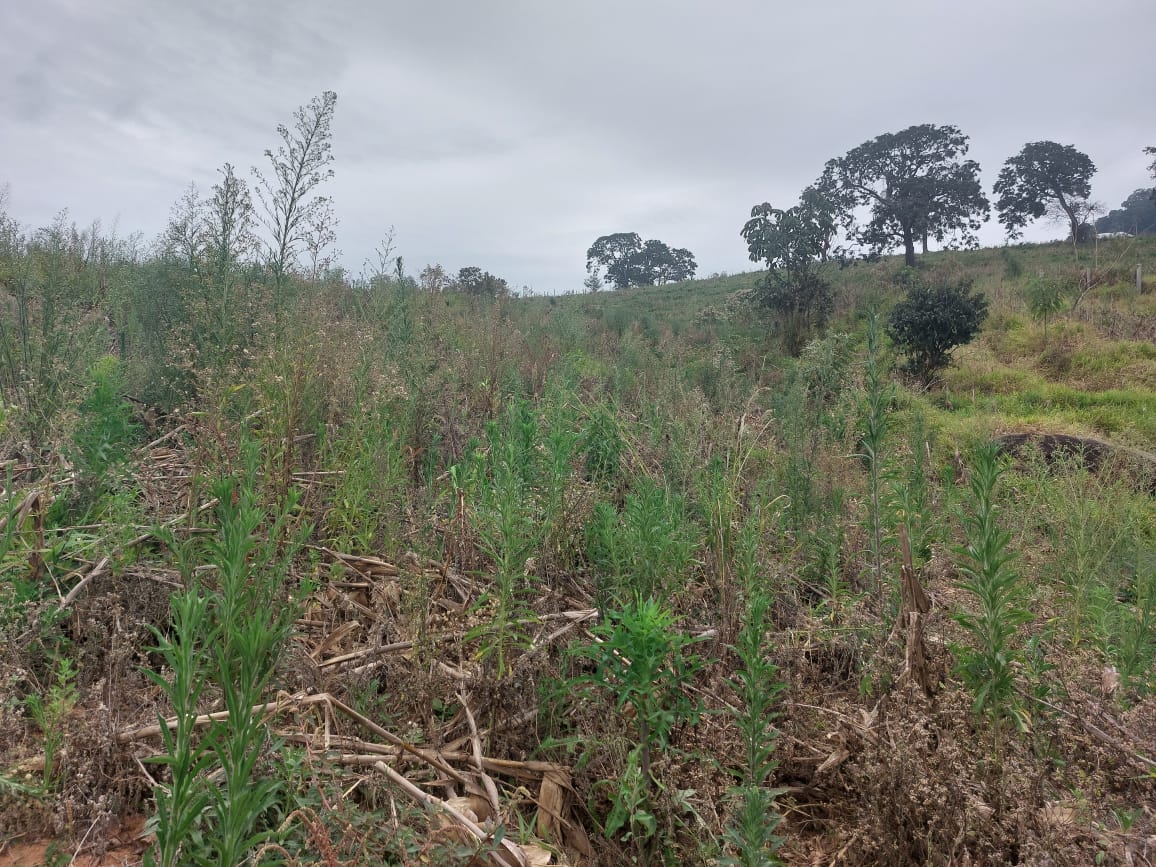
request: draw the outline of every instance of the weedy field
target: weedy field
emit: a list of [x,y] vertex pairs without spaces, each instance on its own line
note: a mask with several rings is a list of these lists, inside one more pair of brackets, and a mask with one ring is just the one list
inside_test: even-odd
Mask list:
[[3,496],[0,500],[0,863],[299,864],[1150,864],[1156,862],[1156,280],[1156,243],[1148,239],[927,254],[919,271],[927,281],[970,278],[991,304],[983,331],[930,383],[909,379],[885,331],[905,275],[899,259],[829,268],[837,308],[795,359],[781,352],[776,320],[748,304],[757,273],[597,295],[495,300],[420,291],[403,273],[362,283],[269,281],[251,269],[215,275],[58,222],[0,255],[0,365]]

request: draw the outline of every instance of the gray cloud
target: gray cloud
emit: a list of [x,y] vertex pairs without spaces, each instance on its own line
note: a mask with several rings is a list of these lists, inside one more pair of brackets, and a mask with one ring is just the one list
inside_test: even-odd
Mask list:
[[[452,269],[473,263],[543,292],[579,287],[586,248],[601,233],[630,230],[694,250],[703,272],[750,268],[738,231],[753,203],[789,204],[829,159],[880,133],[927,122],[956,124],[969,134],[989,190],[1003,161],[1028,141],[1051,138],[1082,148],[1099,166],[1093,196],[1111,207],[1149,180],[1140,148],[1156,142],[1141,88],[1156,70],[1148,42],[1156,26],[1156,5],[1138,0],[1024,0],[939,4],[913,0],[823,0],[805,6],[752,0],[553,3],[519,0],[362,3],[220,2],[43,0],[0,8],[4,62],[0,69],[0,181],[11,180],[14,215],[38,225],[67,205],[81,223],[98,216],[153,234],[162,229],[170,206],[190,180],[207,189],[221,164],[256,165],[294,109],[325,88],[337,90],[334,195],[346,264],[356,271],[391,224],[410,267],[438,260]],[[1002,238],[994,220],[982,234],[988,244]],[[1031,236],[1040,240],[1061,231],[1043,224]]]

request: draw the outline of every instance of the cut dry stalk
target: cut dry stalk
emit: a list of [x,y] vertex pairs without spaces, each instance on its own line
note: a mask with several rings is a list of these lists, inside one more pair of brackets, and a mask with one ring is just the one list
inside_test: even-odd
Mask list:
[[[480,843],[492,840],[492,836],[447,802],[423,791],[384,762],[378,760],[372,767],[385,775],[415,801],[446,814]],[[504,838],[499,841],[497,850],[489,854],[490,863],[504,867],[528,867],[526,857],[519,847],[508,839]]]
[[[108,573],[112,554],[102,558],[63,598],[57,607],[56,613],[60,613],[69,608],[92,582]],[[127,550],[154,538],[154,533],[150,531],[141,534],[128,541],[114,553],[118,556]],[[185,520],[187,516],[183,514],[165,522],[162,526],[167,528],[172,527]],[[213,499],[199,506],[195,513],[200,514],[216,505],[218,501]]]
[[485,771],[483,763],[483,753],[475,719],[463,690],[459,696],[470,729],[473,748],[473,757],[474,765],[482,781],[491,809],[491,815],[497,818],[500,814],[500,805],[497,789],[492,779]]

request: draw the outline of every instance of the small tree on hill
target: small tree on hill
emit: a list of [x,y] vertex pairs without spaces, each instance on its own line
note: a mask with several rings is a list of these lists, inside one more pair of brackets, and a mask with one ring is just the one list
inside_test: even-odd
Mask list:
[[662,283],[692,279],[698,266],[691,251],[683,248],[671,248],[659,240],[649,240],[644,243],[638,233],[617,233],[599,237],[587,251],[587,269],[591,276],[602,280],[601,273],[605,269],[605,281],[620,289],[632,286],[650,286]]
[[431,293],[439,293],[445,290],[451,282],[444,269],[440,264],[432,264],[425,267],[419,274],[419,284],[422,290]]
[[1045,346],[1047,342],[1047,330],[1049,318],[1053,318],[1067,308],[1069,291],[1067,286],[1059,279],[1039,276],[1029,281],[1023,292],[1024,301],[1032,317],[1043,324]]
[[987,314],[988,301],[982,293],[971,291],[972,282],[969,278],[932,285],[911,274],[904,281],[908,286],[907,297],[893,308],[887,327],[888,335],[908,357],[907,370],[925,383],[931,381],[935,374],[950,364],[952,351],[957,347],[971,342],[978,333]]
[[819,267],[827,258],[836,226],[834,206],[813,188],[807,188],[798,205],[785,210],[775,209],[768,202],[754,207],[741,233],[748,245],[750,260],[765,262],[768,271],[757,287],[757,297],[760,304],[783,316],[784,347],[792,355],[797,355],[812,332],[824,325],[833,306],[834,298],[830,284],[819,275]]
[[1073,239],[1079,240],[1082,226],[1089,215],[1090,180],[1097,170],[1089,157],[1072,146],[1049,141],[1027,143],[1020,152],[1006,161],[994,186],[1000,222],[1006,227],[1009,239],[1019,237],[1027,223],[1050,212],[1068,220]]
[[506,280],[474,266],[461,268],[452,286],[458,291],[471,295],[498,298],[504,298],[511,294]]

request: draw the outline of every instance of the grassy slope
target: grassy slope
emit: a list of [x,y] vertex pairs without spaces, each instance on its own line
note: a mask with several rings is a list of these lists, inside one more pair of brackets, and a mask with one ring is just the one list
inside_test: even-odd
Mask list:
[[[983,436],[1014,431],[1046,431],[1101,437],[1150,451],[1156,449],[1156,263],[1156,237],[1105,241],[1098,251],[1080,249],[1078,260],[1070,246],[1063,243],[929,253],[921,262],[929,272],[969,275],[992,302],[991,314],[978,341],[956,352],[956,364],[944,374],[941,388],[916,396],[950,444],[964,444]],[[670,327],[673,335],[706,322],[716,326],[720,337],[730,342],[759,342],[773,325],[741,312],[722,325],[732,295],[755,287],[759,271],[661,286],[532,302],[570,308],[610,324],[620,332],[632,327],[655,335],[660,324]],[[892,279],[903,264],[897,256],[879,262],[829,270],[839,299],[830,330],[857,331],[862,314],[873,304],[884,309],[900,297]],[[1095,286],[1076,307],[1045,328],[1029,316],[1021,292],[1037,273],[1079,281],[1090,268]],[[1145,293],[1136,296],[1133,275],[1139,263],[1145,276]]]

